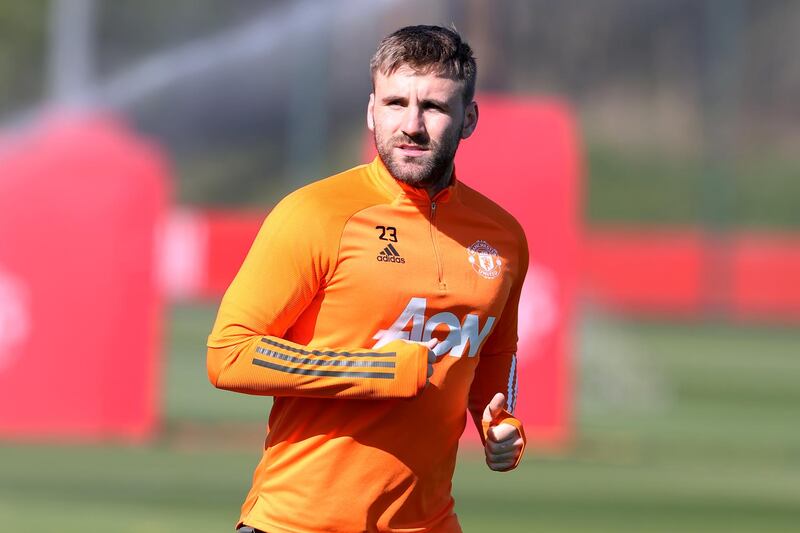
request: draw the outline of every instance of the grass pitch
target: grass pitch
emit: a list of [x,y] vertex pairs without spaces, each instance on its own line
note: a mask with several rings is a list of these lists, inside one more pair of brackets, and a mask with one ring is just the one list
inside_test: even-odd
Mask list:
[[[466,532],[705,532],[796,531],[800,519],[800,331],[791,328],[698,324],[622,322],[585,314],[580,325],[580,392],[576,439],[571,449],[559,456],[530,454],[518,470],[507,474],[490,473],[476,452],[462,452],[454,482],[456,508]],[[269,401],[217,391],[206,383],[203,344],[213,318],[213,307],[175,307],[171,323],[164,395],[166,418],[161,436],[147,447],[25,444],[0,445],[0,530],[51,529],[62,532],[160,533],[230,531],[257,460]]]

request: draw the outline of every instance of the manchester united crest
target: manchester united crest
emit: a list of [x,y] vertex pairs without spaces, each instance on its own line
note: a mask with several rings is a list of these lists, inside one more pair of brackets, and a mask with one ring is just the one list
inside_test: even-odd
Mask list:
[[484,240],[479,240],[467,248],[469,262],[478,274],[487,279],[492,279],[497,277],[501,271],[502,262],[496,250]]

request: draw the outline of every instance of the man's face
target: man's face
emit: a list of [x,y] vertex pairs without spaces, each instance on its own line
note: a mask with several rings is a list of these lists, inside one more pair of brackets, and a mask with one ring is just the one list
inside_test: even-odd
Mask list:
[[434,73],[421,74],[408,67],[401,67],[388,76],[377,71],[374,82],[374,93],[370,95],[368,110],[368,126],[373,132],[378,153],[390,172],[396,179],[420,188],[432,186],[449,174],[460,139],[469,137],[477,124],[477,105],[473,102],[465,105],[463,99],[463,83]]

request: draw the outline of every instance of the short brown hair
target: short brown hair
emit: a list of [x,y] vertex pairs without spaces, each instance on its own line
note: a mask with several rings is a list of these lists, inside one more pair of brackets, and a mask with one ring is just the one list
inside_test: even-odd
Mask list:
[[404,27],[385,37],[380,43],[370,63],[373,86],[376,73],[380,72],[385,75],[390,75],[402,66],[408,66],[416,71],[424,74],[433,72],[456,80],[464,82],[464,101],[465,105],[471,102],[474,98],[477,69],[471,48],[455,30],[438,26],[419,25]]

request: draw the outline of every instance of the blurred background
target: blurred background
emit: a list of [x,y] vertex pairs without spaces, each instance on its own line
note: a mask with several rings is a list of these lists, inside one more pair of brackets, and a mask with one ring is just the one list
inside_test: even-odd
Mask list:
[[[220,296],[265,214],[286,192],[364,161],[370,58],[380,38],[405,24],[454,24],[474,49],[479,64],[478,93],[517,99],[561,102],[574,121],[580,196],[573,206],[580,237],[574,259],[573,307],[564,325],[570,336],[567,429],[557,444],[533,449],[517,472],[501,476],[488,471],[478,450],[464,448],[454,482],[456,508],[465,531],[795,531],[800,520],[800,66],[800,3],[790,0],[442,0],[237,0],[32,0],[0,2],[0,278],[0,439],[0,524],[9,531],[37,525],[65,531],[194,532],[232,529],[260,452],[269,401],[213,390],[205,377],[205,343]],[[117,427],[62,417],[37,426],[20,414],[37,397],[36,416],[76,396],[62,381],[93,364],[62,355],[73,347],[104,369],[85,383],[101,404],[80,401],[70,408],[108,421],[115,407],[136,396],[145,411],[144,420]],[[27,301],[35,311],[39,287],[51,295],[86,269],[72,259],[96,247],[104,249],[98,263],[113,269],[91,293],[49,300],[43,319],[25,319]],[[28,218],[52,239],[53,224],[88,224],[102,233],[54,252],[25,233]],[[89,307],[75,344],[58,333],[74,310],[69,297]],[[108,345],[97,340],[96,315],[118,316],[123,324],[108,328]],[[21,258],[48,270],[26,289]],[[77,193],[74,174],[78,171],[104,201]],[[149,231],[157,236],[119,243],[116,231]],[[29,378],[16,377],[29,354],[36,354]],[[143,330],[130,325],[122,311],[138,310]],[[37,348],[19,348],[28,335],[37,339]],[[121,357],[112,351],[127,343],[132,351]]]

